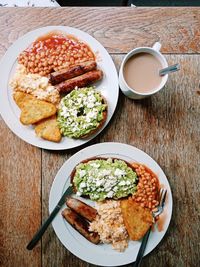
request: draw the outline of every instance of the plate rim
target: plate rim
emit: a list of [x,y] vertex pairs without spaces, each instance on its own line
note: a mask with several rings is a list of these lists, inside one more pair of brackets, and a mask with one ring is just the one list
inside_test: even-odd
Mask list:
[[[5,81],[0,81],[1,86],[2,85],[3,89],[0,93],[0,114],[3,120],[7,126],[14,134],[27,143],[39,148],[51,150],[67,150],[75,148],[83,145],[93,139],[101,133],[110,122],[116,109],[119,97],[119,92],[118,75],[116,67],[114,62],[111,56],[104,46],[96,39],[87,32],[74,27],[67,26],[63,25],[47,25],[49,26],[40,27],[27,32],[15,40],[9,47],[1,58],[0,61],[0,66],[8,64],[9,68],[4,71],[4,77],[6,73]],[[112,87],[116,89],[116,94],[115,101],[112,102],[112,109],[109,117],[101,129],[90,137],[83,140],[81,139],[73,140],[76,143],[67,148],[65,144],[62,144],[62,140],[60,143],[56,143],[41,139],[40,138],[32,140],[27,139],[29,135],[27,130],[25,134],[23,128],[26,127],[19,122],[12,114],[8,116],[8,111],[13,114],[12,106],[9,102],[8,89],[8,85],[10,77],[10,73],[11,69],[17,58],[18,54],[15,50],[16,46],[20,50],[20,43],[26,43],[26,47],[38,37],[53,30],[62,31],[73,31],[77,33],[68,33],[76,36],[81,40],[85,38],[91,39],[88,41],[82,40],[91,46],[91,41],[94,42],[97,47],[100,47],[104,54],[106,54],[106,57],[112,67],[112,75],[114,82],[112,80]],[[10,54],[14,54],[15,61],[8,59]],[[84,38],[79,37],[78,33],[84,36]],[[31,128],[26,128],[29,130]],[[34,35],[34,38],[31,36]],[[32,41],[29,39],[33,39]],[[4,102],[5,100],[6,104]]]
[[[66,160],[58,171],[53,181],[50,192],[49,199],[49,213],[52,211],[56,204],[56,201],[62,196],[62,192],[58,199],[53,201],[52,198],[55,192],[55,187],[58,181],[58,179],[63,180],[64,183],[62,191],[63,190],[66,183],[68,183],[69,177],[66,178],[65,183],[63,178],[61,179],[60,177],[68,164],[70,163],[74,168],[77,163],[74,162],[81,157],[84,157],[85,153],[93,149],[101,148],[103,145],[107,150],[109,145],[110,146],[115,149],[120,147],[132,149],[132,150],[141,154],[146,157],[146,159],[151,161],[154,166],[153,168],[157,168],[163,176],[167,185],[169,189],[168,205],[169,210],[167,218],[168,218],[167,222],[165,225],[165,229],[161,237],[152,248],[149,249],[148,244],[144,256],[148,254],[153,250],[154,250],[164,237],[169,227],[172,216],[173,206],[173,201],[171,188],[168,180],[165,174],[159,164],[150,156],[142,150],[134,146],[127,144],[116,142],[103,142],[105,143],[100,143],[92,145],[82,149]],[[115,263],[115,265],[112,263],[106,263],[106,265],[104,260],[100,263],[90,259],[90,255],[89,257],[85,255],[84,256],[79,254],[72,249],[66,246],[66,245],[63,241],[61,236],[59,236],[56,227],[56,220],[54,220],[52,224],[55,233],[57,237],[64,246],[69,251],[80,259],[86,262],[100,266],[119,266],[126,264],[130,264],[136,260],[134,259],[127,261],[123,261],[119,263]],[[96,152],[97,156],[101,155]],[[55,217],[58,218],[59,214]]]

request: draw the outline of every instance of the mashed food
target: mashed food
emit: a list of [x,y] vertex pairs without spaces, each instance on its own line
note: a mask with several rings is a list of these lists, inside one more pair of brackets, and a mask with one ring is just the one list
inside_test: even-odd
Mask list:
[[60,97],[59,93],[55,87],[49,84],[49,79],[46,77],[36,74],[27,73],[26,68],[22,65],[18,65],[16,71],[16,72],[10,83],[10,85],[14,91],[19,91],[27,93],[32,95],[41,100],[42,100],[58,105],[60,101]]
[[104,118],[107,106],[104,102],[104,100],[99,92],[92,87],[86,87],[84,88],[76,89],[74,90],[63,98],[62,99],[59,107],[58,118],[58,123],[61,131],[63,135],[73,138],[80,138],[84,136],[88,135],[100,126],[102,122],[106,118]]
[[108,200],[104,202],[102,202],[96,203],[95,209],[96,208],[98,212],[98,215],[94,221],[90,223],[90,227],[89,230],[92,231],[97,232],[100,236],[100,240],[104,243],[110,244],[111,243],[113,248],[119,252],[123,252],[128,246],[128,234],[127,232],[124,224],[119,201],[112,200]]
[[112,198],[117,199],[128,196],[129,194],[133,194],[136,190],[137,176],[131,167],[129,167],[125,161],[117,159],[110,159],[99,159],[91,160],[85,163],[81,163],[77,165],[75,174],[73,179],[73,183],[77,191],[78,195],[86,195],[90,197],[90,199],[97,201],[101,201],[107,198]]

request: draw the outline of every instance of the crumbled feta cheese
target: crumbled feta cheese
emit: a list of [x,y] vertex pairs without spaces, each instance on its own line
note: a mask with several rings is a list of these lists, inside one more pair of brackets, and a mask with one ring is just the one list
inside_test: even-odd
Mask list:
[[76,194],[77,196],[81,196],[82,195],[81,192],[77,191]]
[[86,187],[86,183],[85,182],[81,182],[80,184],[80,188],[85,188]]
[[117,168],[118,169],[116,169],[114,174],[117,176],[121,176],[126,175],[126,172]]
[[[109,161],[100,159],[95,159],[97,160],[92,160],[86,163],[81,163],[79,168],[77,165],[77,177],[75,174],[74,182],[77,183],[77,190],[83,189],[83,186],[80,187],[80,178],[82,178],[82,181],[87,184],[84,189],[84,194],[89,195],[92,200],[93,199],[93,195],[96,194],[98,195],[98,200],[103,200],[107,198],[119,198],[124,197],[135,192],[136,188],[136,184],[137,178],[135,171],[130,172],[130,167],[126,165],[126,163],[120,160]],[[84,177],[80,177],[80,171],[81,170],[86,172]],[[127,176],[121,175],[127,173]]]
[[119,184],[119,186],[123,186],[127,184],[126,183],[125,181],[121,181]]
[[101,180],[97,180],[96,178],[96,186],[98,187],[104,184],[104,180],[103,179]]
[[112,198],[114,194],[114,192],[113,191],[109,191],[107,194],[108,199],[109,198]]
[[99,168],[100,166],[100,164],[95,163],[91,162],[93,163],[90,163],[90,167],[91,166],[95,168]]
[[111,174],[111,170],[107,170],[105,169],[101,171],[101,175],[103,176],[107,176]]
[[86,121],[89,122],[93,119],[96,119],[97,115],[97,111],[95,110],[91,110],[93,111],[89,111],[86,116]]
[[86,175],[86,171],[85,170],[81,170],[80,169],[79,174],[81,178],[85,176]]
[[92,108],[96,105],[94,103],[90,102],[87,104],[88,109],[89,108]]

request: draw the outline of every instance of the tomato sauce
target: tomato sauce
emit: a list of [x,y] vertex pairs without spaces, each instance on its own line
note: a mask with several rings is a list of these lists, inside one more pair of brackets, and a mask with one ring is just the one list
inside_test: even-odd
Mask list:
[[53,71],[58,71],[69,66],[79,64],[86,61],[95,60],[95,55],[87,44],[78,39],[74,36],[70,35],[57,31],[53,31],[36,39],[30,46],[19,55],[18,60],[19,64],[23,64],[26,68],[27,72],[32,73],[38,73],[42,76],[47,75]]
[[167,215],[166,213],[162,213],[161,216],[160,214],[156,224],[157,226],[158,231],[160,232],[164,230],[164,227]]

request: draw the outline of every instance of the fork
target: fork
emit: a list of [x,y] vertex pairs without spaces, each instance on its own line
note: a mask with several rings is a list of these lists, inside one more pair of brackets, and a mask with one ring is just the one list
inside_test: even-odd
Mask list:
[[[148,240],[151,230],[151,226],[143,238],[140,248],[138,252],[138,254],[135,262],[134,267],[139,267],[141,263],[143,255],[144,255],[145,250]],[[167,191],[166,189],[160,189],[160,199],[158,207],[157,205],[157,210],[154,212],[152,212],[153,217],[155,218],[163,212],[164,208],[165,202]]]

